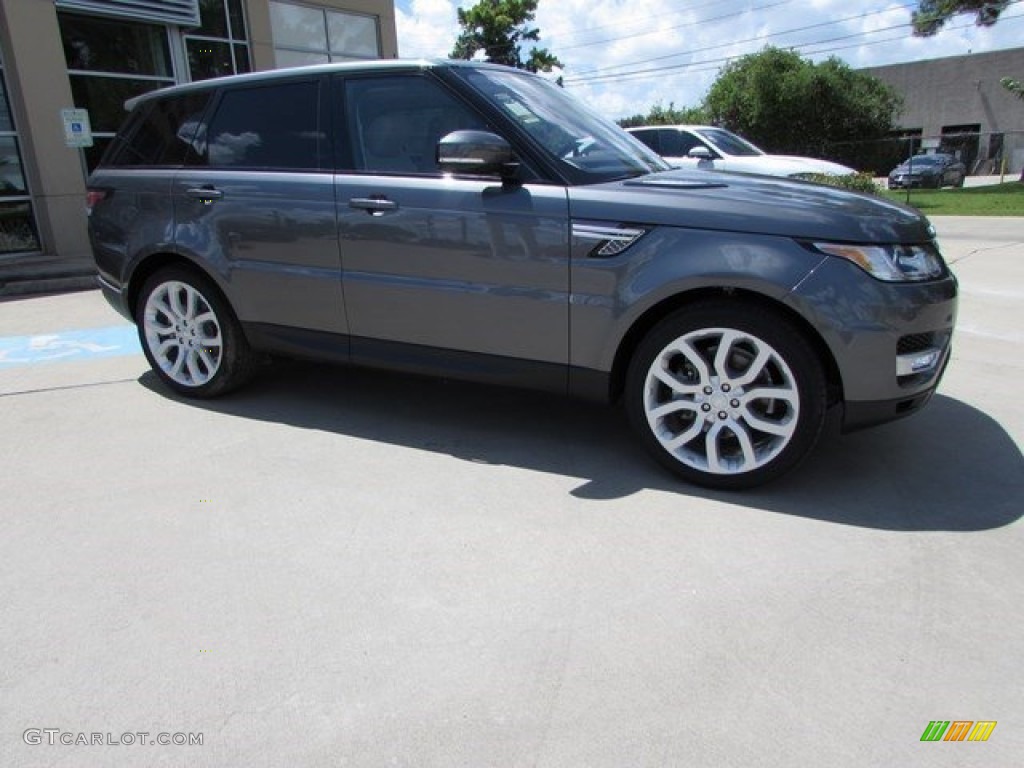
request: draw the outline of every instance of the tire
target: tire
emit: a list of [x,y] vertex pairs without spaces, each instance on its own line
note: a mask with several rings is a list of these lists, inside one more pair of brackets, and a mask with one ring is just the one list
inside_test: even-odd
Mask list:
[[177,393],[194,398],[212,398],[226,393],[244,384],[253,374],[255,358],[238,321],[230,307],[210,280],[193,270],[177,266],[159,270],[145,282],[139,296],[135,316],[140,341],[150,366],[165,385]]
[[[812,450],[824,427],[828,388],[821,362],[800,329],[782,316],[750,304],[722,300],[703,302],[678,310],[659,323],[643,338],[630,363],[625,386],[626,411],[643,444],[656,460],[679,477],[694,484],[716,489],[744,489],[773,480],[795,467]],[[729,355],[718,355],[725,340]]]

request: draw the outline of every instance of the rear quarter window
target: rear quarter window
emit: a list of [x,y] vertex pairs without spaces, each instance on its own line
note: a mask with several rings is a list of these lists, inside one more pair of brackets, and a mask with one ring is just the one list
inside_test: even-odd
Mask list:
[[182,164],[193,141],[210,98],[208,90],[144,102],[126,122],[101,165],[111,166],[177,166]]

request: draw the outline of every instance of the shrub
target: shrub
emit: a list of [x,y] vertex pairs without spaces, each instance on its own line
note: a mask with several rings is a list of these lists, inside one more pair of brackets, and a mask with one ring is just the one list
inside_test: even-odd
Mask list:
[[820,184],[837,187],[853,191],[865,193],[878,194],[881,190],[870,173],[856,173],[844,175],[803,174],[798,178]]

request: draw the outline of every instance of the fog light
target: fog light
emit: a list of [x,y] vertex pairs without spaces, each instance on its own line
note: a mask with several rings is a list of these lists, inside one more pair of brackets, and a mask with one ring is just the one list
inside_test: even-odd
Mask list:
[[897,356],[897,376],[900,377],[924,373],[933,369],[938,362],[940,355],[940,349],[932,349],[905,355]]

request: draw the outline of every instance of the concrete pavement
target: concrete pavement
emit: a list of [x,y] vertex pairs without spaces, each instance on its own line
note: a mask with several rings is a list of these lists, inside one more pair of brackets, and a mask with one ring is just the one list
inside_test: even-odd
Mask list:
[[[936,218],[943,249],[960,278],[963,298],[954,358],[939,394],[925,411],[903,422],[825,442],[797,473],[754,494],[719,494],[679,485],[642,456],[619,411],[539,395],[375,373],[295,364],[278,365],[241,393],[210,403],[185,403],[161,390],[128,337],[97,336],[93,353],[64,331],[124,325],[95,292],[0,302],[0,338],[40,338],[33,362],[0,364],[4,512],[0,516],[0,763],[5,766],[701,766],[1011,766],[1024,754],[1024,706],[1019,659],[1023,656],[1024,407],[1019,396],[1024,373],[1024,221]],[[933,720],[997,721],[986,743],[921,743],[920,736]],[[202,745],[150,744],[160,734],[202,734]],[[6,348],[8,358],[31,354],[30,341]]]

